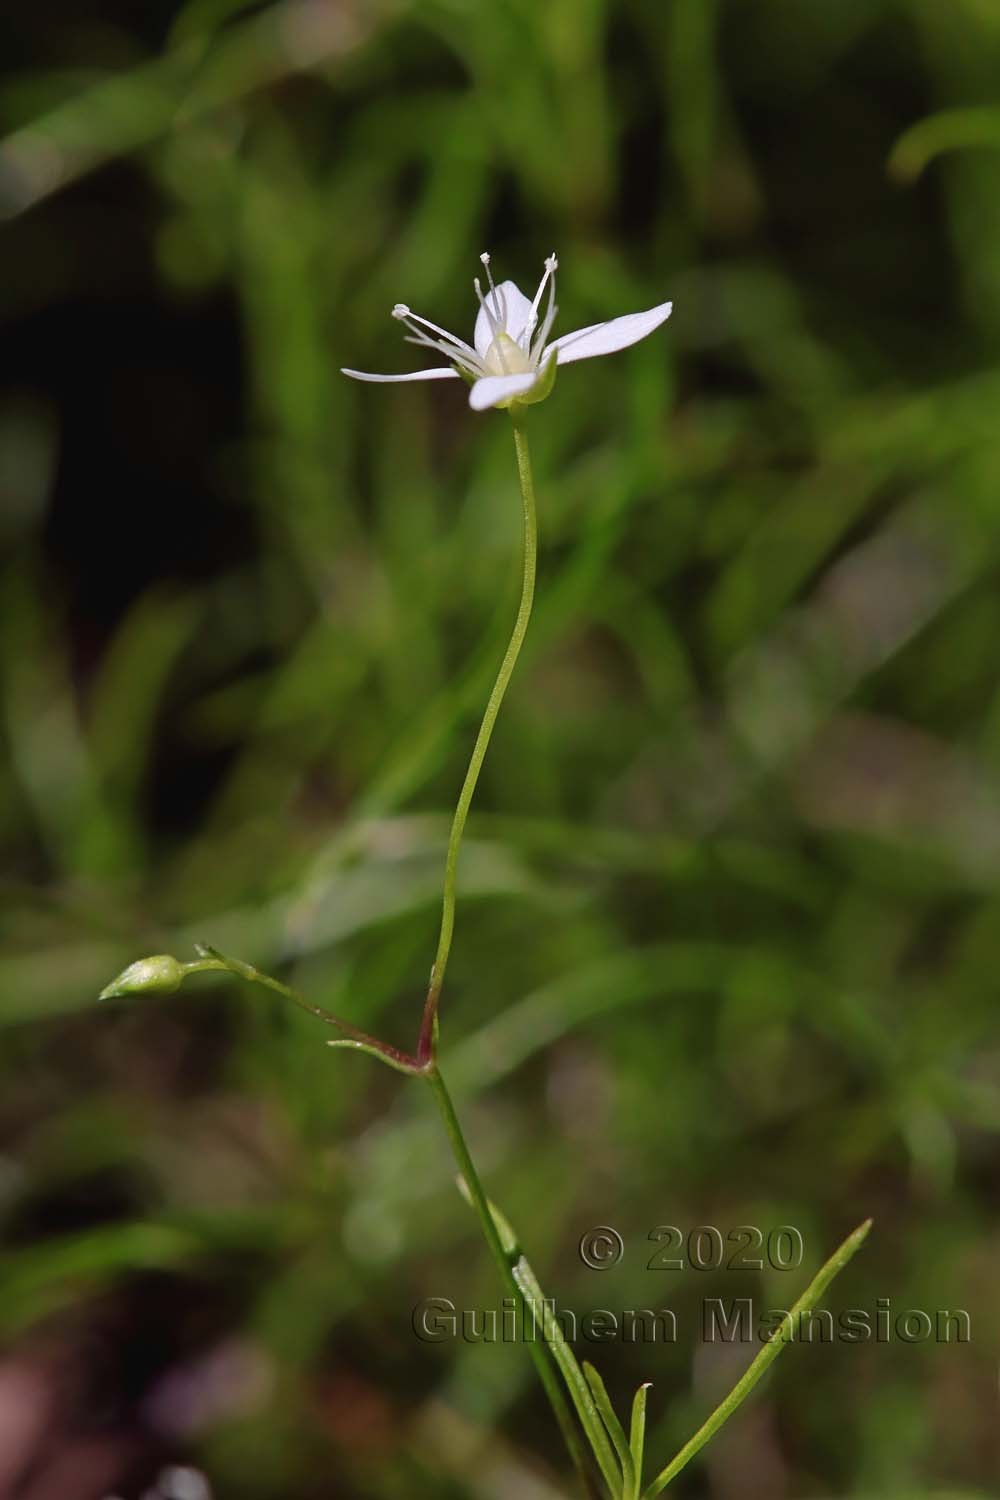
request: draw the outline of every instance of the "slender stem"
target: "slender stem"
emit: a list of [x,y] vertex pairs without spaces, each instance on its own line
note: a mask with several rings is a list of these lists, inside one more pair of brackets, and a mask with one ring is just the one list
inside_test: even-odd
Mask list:
[[300,1008],[338,1030],[343,1035],[327,1045],[352,1048],[367,1053],[408,1076],[419,1075],[422,1070],[416,1058],[387,1043],[380,1040],[344,1021],[309,1000],[299,992],[242,960],[229,957],[205,944],[196,945],[200,955],[200,959],[181,965],[185,975],[213,970],[227,972],[249,983],[258,984],[279,994]]
[[520,602],[512,634],[484,713],[452,821],[446,856],[440,935],[426,1000],[417,1055],[422,1063],[432,1059],[435,1050],[437,1009],[449,956],[454,928],[458,855],[471,803],[496,720],[524,640],[532,609],[536,573],[537,539],[536,505],[528,444],[521,418],[512,414],[514,438],[523,508],[523,578]]
[[[511,1258],[505,1251],[490,1206],[467,1145],[451,1099],[437,1064],[432,1062],[422,1074],[430,1085],[458,1166],[491,1253],[496,1263],[504,1286],[521,1313],[522,1326],[526,1327],[526,1300],[515,1276]],[[530,1340],[528,1347],[566,1443],[588,1495],[594,1494],[586,1453],[546,1344]]]
[[[526,1328],[527,1300],[515,1274],[514,1258],[505,1250],[494,1216],[473,1162],[445,1083],[436,1063],[437,1013],[454,931],[458,856],[467,818],[492,733],[527,631],[534,597],[537,551],[536,504],[527,438],[520,420],[512,411],[514,439],[523,510],[523,567],[521,596],[513,630],[480,725],[452,821],[446,855],[440,934],[423,1015],[417,1055],[422,1075],[430,1085],[467,1192],[504,1285],[520,1313],[522,1328]],[[587,1495],[595,1493],[585,1448],[547,1343],[528,1340],[529,1350]]]

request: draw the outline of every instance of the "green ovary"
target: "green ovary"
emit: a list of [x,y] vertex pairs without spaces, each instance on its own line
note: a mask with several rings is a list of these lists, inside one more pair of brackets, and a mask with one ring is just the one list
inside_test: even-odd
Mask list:
[[489,374],[499,375],[528,374],[533,372],[535,367],[528,355],[507,333],[500,332],[494,338],[484,357],[484,364]]

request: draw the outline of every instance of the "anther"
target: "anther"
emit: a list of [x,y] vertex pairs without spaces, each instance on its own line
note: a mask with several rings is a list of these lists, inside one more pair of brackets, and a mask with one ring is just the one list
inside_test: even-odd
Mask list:
[[398,303],[393,306],[391,315],[395,318],[402,320],[412,315],[410,309],[406,304]]

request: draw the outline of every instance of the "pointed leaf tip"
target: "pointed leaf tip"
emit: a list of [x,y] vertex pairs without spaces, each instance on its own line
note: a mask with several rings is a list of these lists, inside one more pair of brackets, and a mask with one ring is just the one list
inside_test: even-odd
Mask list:
[[644,1381],[635,1392],[632,1408],[629,1437],[629,1447],[632,1455],[633,1467],[633,1487],[631,1495],[625,1500],[640,1500],[644,1462],[647,1394],[653,1383]]

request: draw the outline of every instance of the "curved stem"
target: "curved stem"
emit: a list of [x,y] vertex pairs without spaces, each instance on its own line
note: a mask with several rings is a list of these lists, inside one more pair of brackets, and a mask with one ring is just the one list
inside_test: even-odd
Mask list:
[[531,614],[536,574],[537,540],[536,505],[528,444],[521,418],[511,413],[523,510],[523,574],[521,598],[512,634],[486,707],[454,814],[447,848],[440,934],[425,1005],[417,1054],[422,1064],[434,1057],[437,1026],[437,1011],[450,951],[454,927],[458,855],[470,807],[495,723],[523,643]]

